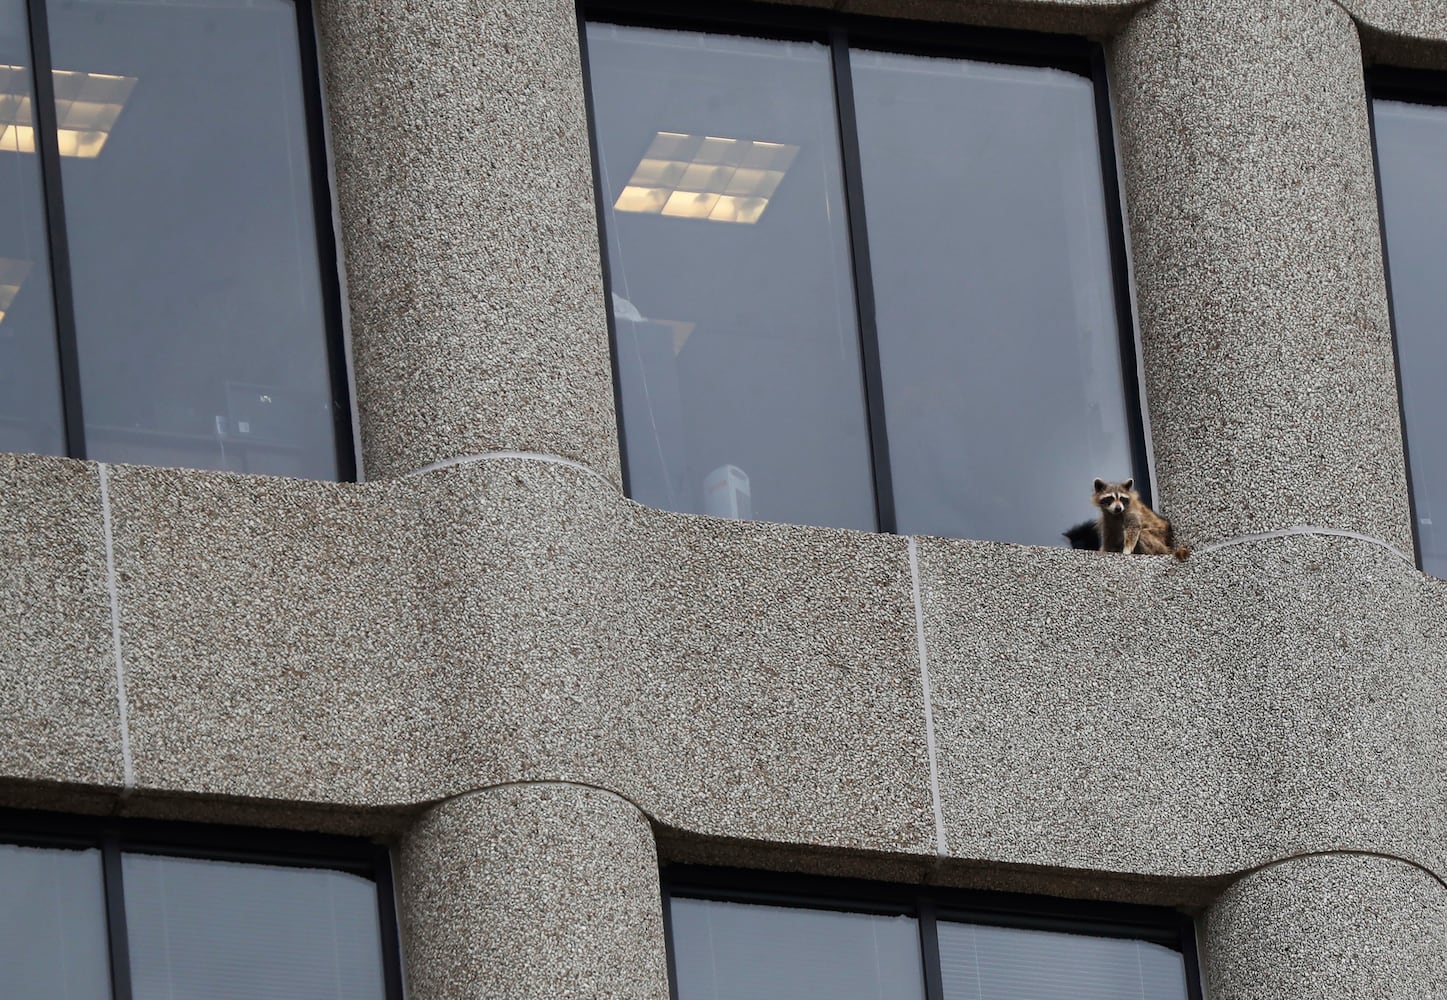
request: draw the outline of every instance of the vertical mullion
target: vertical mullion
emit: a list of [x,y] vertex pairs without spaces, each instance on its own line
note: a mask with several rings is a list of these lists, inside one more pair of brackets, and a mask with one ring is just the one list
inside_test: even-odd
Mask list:
[[308,0],[294,0],[298,47],[301,59],[302,94],[317,250],[331,397],[331,411],[337,478],[344,482],[358,480],[359,463],[353,428],[351,392],[345,346],[343,342],[343,310],[340,272],[343,265],[334,218],[328,153],[325,142],[320,58],[313,11]]
[[601,153],[601,138],[598,132],[587,36],[589,23],[583,0],[575,0],[580,62],[583,81],[583,101],[588,130],[590,160],[598,237],[598,250],[602,287],[606,302],[604,316],[608,336],[615,420],[624,496],[633,497],[629,457],[629,447],[622,389],[620,347],[612,298],[611,262],[609,249],[608,216],[609,204],[605,198]]
[[1120,188],[1121,181],[1115,155],[1115,135],[1109,100],[1108,80],[1103,50],[1096,44],[1090,53],[1090,78],[1093,84],[1096,115],[1096,127],[1103,193],[1107,219],[1112,287],[1117,319],[1117,333],[1131,457],[1137,483],[1146,486],[1142,491],[1147,503],[1158,505],[1158,499],[1150,495],[1152,478],[1148,462],[1143,414],[1143,396],[1139,375],[1139,358],[1132,312],[1125,230],[1124,206]]
[[112,985],[112,1000],[132,1000],[128,937],[123,886],[122,857],[118,839],[112,836],[104,839],[102,843],[103,880]]
[[922,960],[924,965],[925,1000],[944,1000],[941,959],[940,961],[936,908],[933,900],[921,896],[916,903],[920,938]]
[[377,889],[377,894],[384,996],[387,1000],[403,1000],[404,992],[400,958],[401,940],[396,898],[390,852],[385,847],[377,851],[371,874]]
[[844,31],[836,28],[829,33],[844,182],[845,209],[848,225],[868,427],[871,445],[872,465],[878,530],[891,533],[897,530],[885,413],[885,406],[872,275],[868,247],[861,165],[848,41]]
[[27,7],[32,66],[33,120],[36,153],[39,157],[46,219],[52,294],[67,454],[75,458],[86,458],[86,447],[81,392],[80,369],[68,244],[63,202],[61,167],[46,0],[29,0]]
[[1388,309],[1389,328],[1393,350],[1393,366],[1397,392],[1399,430],[1403,446],[1402,450],[1415,563],[1419,569],[1424,568],[1423,549],[1419,526],[1419,518],[1413,485],[1411,453],[1411,438],[1407,424],[1399,337],[1392,288],[1390,258],[1387,239],[1381,165],[1375,122],[1376,93],[1372,75],[1367,76],[1366,103],[1376,196],[1379,241]]
[[664,937],[666,972],[670,997],[677,1000],[680,996],[671,909],[673,886],[665,868],[660,874],[660,888]]

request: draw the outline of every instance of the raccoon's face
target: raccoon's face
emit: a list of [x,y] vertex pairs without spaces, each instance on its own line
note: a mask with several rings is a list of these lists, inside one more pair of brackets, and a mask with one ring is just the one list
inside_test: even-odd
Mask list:
[[1107,483],[1098,479],[1094,483],[1093,501],[1102,511],[1112,514],[1121,514],[1128,510],[1135,499],[1133,488],[1133,478],[1120,483]]

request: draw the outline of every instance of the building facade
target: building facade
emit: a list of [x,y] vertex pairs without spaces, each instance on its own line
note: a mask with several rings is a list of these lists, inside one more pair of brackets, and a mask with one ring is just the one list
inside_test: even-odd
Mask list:
[[1447,71],[1447,7],[1409,0],[857,0],[803,5],[863,15],[1084,36],[1101,43],[1109,79],[1154,481],[1193,558],[1113,558],[1056,548],[703,517],[643,507],[624,496],[580,32],[572,2],[319,2],[315,10],[364,482],[338,483],[15,454],[0,456],[0,805],[29,810],[355,835],[391,845],[407,993],[420,997],[669,996],[660,865],[699,864],[1164,907],[1192,917],[1207,998],[1447,996],[1447,794],[1439,758],[1446,741],[1447,591],[1417,567],[1367,93],[1372,66]]

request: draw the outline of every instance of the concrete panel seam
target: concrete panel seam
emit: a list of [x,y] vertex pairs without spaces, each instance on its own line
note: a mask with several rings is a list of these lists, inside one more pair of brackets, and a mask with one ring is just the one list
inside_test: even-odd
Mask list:
[[942,857],[949,855],[939,782],[936,741],[933,722],[932,698],[928,667],[926,635],[925,631],[916,538],[912,536],[908,540],[908,553],[916,631],[917,647],[923,694],[923,702],[932,799],[934,816],[937,854]]
[[1414,568],[1417,564],[1414,558],[1383,539],[1347,530],[1326,528],[1307,525],[1298,525],[1293,527],[1256,534],[1241,535],[1195,548],[1198,555],[1241,544],[1295,536],[1324,536],[1343,537],[1376,545],[1389,551]]
[[607,484],[611,490],[617,487],[601,473],[581,462],[555,455],[531,452],[502,450],[484,453],[459,456],[433,463],[404,474],[402,478],[409,478],[458,466],[476,464],[492,460],[507,459],[533,461],[564,466],[582,471]]
[[1397,855],[1376,851],[1356,849],[1307,851],[1278,858],[1235,873],[1232,880],[1237,881],[1247,876],[1296,861],[1314,858],[1347,857],[1363,857],[1394,862],[1418,869],[1447,891],[1447,880],[1421,862]]
[[130,743],[128,719],[128,702],[122,649],[118,584],[114,554],[113,531],[108,479],[108,466],[104,463],[97,463],[101,505],[104,552],[111,622],[112,642],[118,706],[118,715],[123,771],[123,786],[120,794],[124,799],[135,787],[134,763]]

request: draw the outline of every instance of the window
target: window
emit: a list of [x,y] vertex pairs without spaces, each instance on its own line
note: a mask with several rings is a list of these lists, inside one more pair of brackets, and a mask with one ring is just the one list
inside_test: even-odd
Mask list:
[[1447,180],[1441,166],[1447,162],[1447,76],[1380,71],[1372,75],[1372,108],[1391,307],[1395,335],[1404,433],[1419,565],[1434,576],[1447,578],[1447,457],[1441,430],[1447,422],[1447,402],[1440,389],[1447,377],[1447,289],[1442,262],[1447,261]]
[[288,0],[204,0],[139,4],[130,0],[0,0],[0,451],[41,452],[112,461],[189,466],[325,479],[353,478],[352,433],[340,334],[340,299],[325,161],[320,145],[320,102],[309,10]]
[[879,997],[926,1000],[1197,1000],[1201,997],[1190,919],[1167,909],[940,890],[926,893],[903,887],[682,867],[665,871],[670,971],[676,1000],[875,1000]]
[[1058,545],[1062,529],[1085,516],[1089,485],[1097,475],[1147,480],[1115,172],[1099,50],[1083,40],[976,32],[768,8],[729,12],[752,20],[712,27],[590,5],[585,40],[625,471],[630,496],[653,507],[731,517]]
[[5,969],[5,996],[14,1000],[179,997],[213,1000],[288,996],[327,1000],[401,1000],[395,923],[386,850],[349,839],[140,823],[95,822],[34,814],[0,813],[0,968]]

